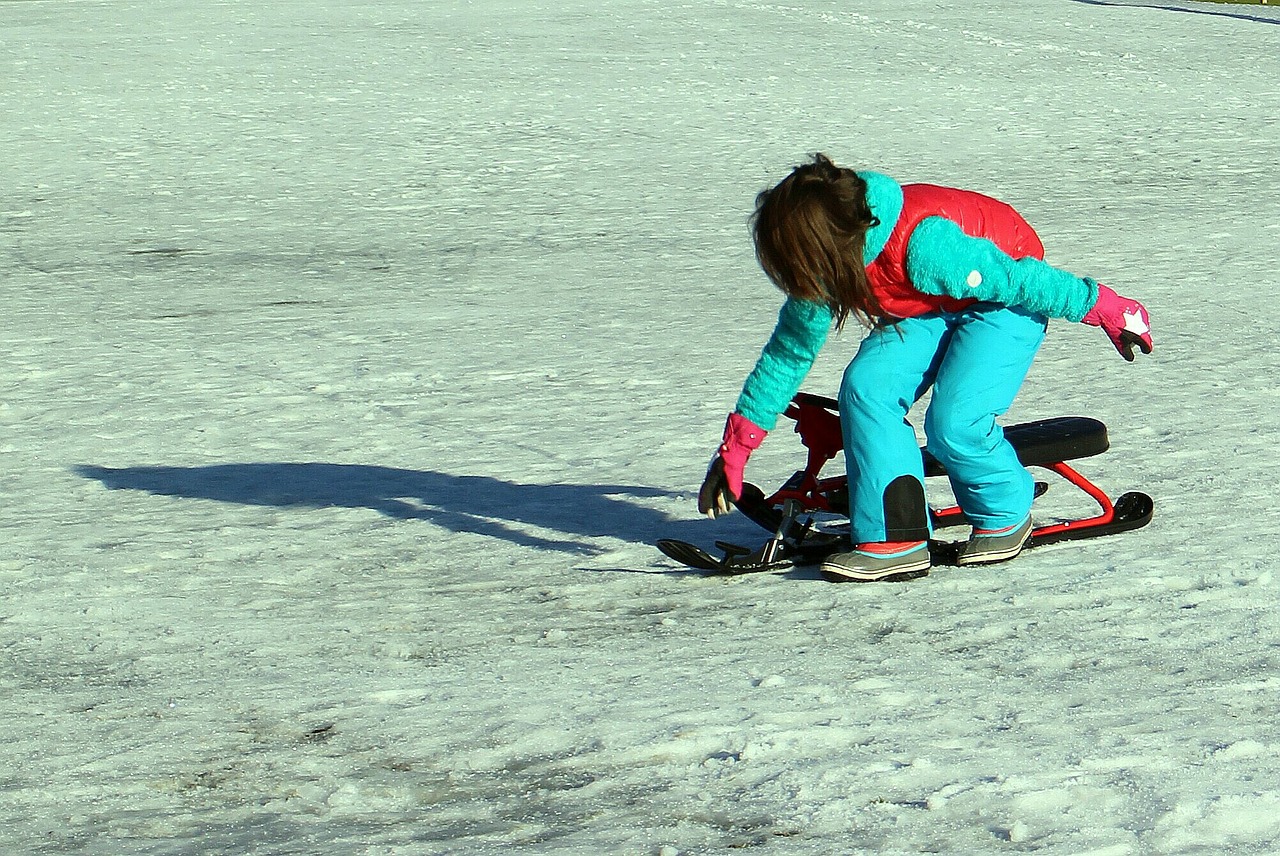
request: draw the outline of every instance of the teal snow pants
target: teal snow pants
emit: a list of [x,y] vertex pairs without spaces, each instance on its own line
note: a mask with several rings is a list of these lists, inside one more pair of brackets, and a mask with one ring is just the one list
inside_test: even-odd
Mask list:
[[914,429],[907,419],[910,408],[932,387],[932,397],[924,418],[928,450],[945,465],[958,503],[974,527],[992,529],[1019,524],[1029,513],[1034,494],[1034,480],[1020,462],[995,419],[1009,409],[1044,338],[1048,319],[1032,312],[990,303],[979,303],[957,312],[941,312],[878,326],[868,334],[844,374],[839,399],[850,492],[852,542],[926,540],[931,532],[925,498],[923,465]]

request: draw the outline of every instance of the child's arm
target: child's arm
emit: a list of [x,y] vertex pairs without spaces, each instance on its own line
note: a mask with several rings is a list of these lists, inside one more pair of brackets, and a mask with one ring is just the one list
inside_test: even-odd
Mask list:
[[699,491],[698,510],[713,517],[729,512],[733,503],[742,495],[744,470],[750,454],[759,446],[799,389],[828,335],[834,316],[828,308],[821,304],[789,298],[782,308],[774,331],[746,382],[734,411],[728,418],[722,442]]
[[916,228],[908,241],[906,269],[913,286],[924,293],[1020,306],[1043,315],[1080,322],[1098,301],[1098,284],[1094,279],[1078,277],[1032,257],[1015,260],[990,240],[968,236],[955,222],[935,215],[925,219]]
[[780,312],[776,327],[744,385],[734,410],[767,432],[774,428],[778,418],[798,391],[828,336],[834,317],[830,309],[821,303],[788,298]]

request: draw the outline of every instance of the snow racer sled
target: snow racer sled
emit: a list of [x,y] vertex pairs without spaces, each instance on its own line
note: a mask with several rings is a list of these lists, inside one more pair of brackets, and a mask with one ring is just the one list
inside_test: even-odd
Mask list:
[[[718,557],[691,543],[666,538],[655,544],[667,557],[692,568],[720,574],[738,574],[776,569],[798,564],[816,564],[830,554],[849,548],[846,519],[842,532],[840,519],[849,517],[849,498],[846,476],[820,477],[821,468],[842,451],[843,443],[836,400],[802,392],[795,397],[784,414],[796,422],[795,431],[808,451],[807,464],[771,496],[747,482],[736,505],[747,517],[773,535],[757,550],[725,542],[715,542],[722,555]],[[1065,462],[1100,454],[1110,448],[1105,424],[1083,416],[1066,416],[1006,426],[1004,432],[1024,466],[1048,469],[1091,498],[1099,508],[1093,516],[1044,523],[1034,527],[1026,548],[1067,540],[1097,537],[1140,528],[1151,521],[1154,506],[1150,495],[1129,491],[1112,502],[1108,494]],[[959,507],[928,509],[934,530],[968,524]],[[930,545],[935,564],[952,564],[959,544],[935,539]],[[945,476],[946,470],[927,450],[922,449],[926,477]],[[1045,482],[1036,483],[1037,498],[1049,488]]]

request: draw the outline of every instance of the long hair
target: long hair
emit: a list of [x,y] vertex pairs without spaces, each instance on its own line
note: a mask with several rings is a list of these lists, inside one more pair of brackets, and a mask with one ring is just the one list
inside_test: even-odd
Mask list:
[[796,167],[788,177],[758,195],[751,223],[757,259],[769,279],[788,296],[829,306],[839,330],[851,314],[868,327],[873,325],[884,313],[869,284],[863,259],[866,232],[878,223],[867,202],[866,183],[853,170],[837,167],[825,154],[814,154],[812,162]]

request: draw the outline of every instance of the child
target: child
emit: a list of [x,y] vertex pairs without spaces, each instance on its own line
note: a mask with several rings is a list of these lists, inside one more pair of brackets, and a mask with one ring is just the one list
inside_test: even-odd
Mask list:
[[930,531],[922,461],[907,411],[932,386],[933,396],[924,421],[928,450],[946,466],[958,503],[974,528],[958,559],[962,565],[998,562],[1016,557],[1030,534],[1034,484],[995,420],[1008,410],[1044,337],[1049,316],[1102,327],[1124,359],[1133,360],[1133,345],[1150,354],[1152,345],[1146,308],[1089,278],[1078,277],[1042,262],[1043,247],[1036,233],[1011,206],[974,192],[923,184],[901,185],[884,175],[841,168],[821,153],[758,197],[752,224],[757,257],[766,274],[787,296],[774,331],[745,385],[699,494],[699,510],[716,517],[741,495],[744,466],[805,379],[833,324],[838,331],[851,315],[870,329],[841,380],[839,403],[850,494],[851,551],[830,556],[821,569],[830,577],[860,581],[928,572]]

